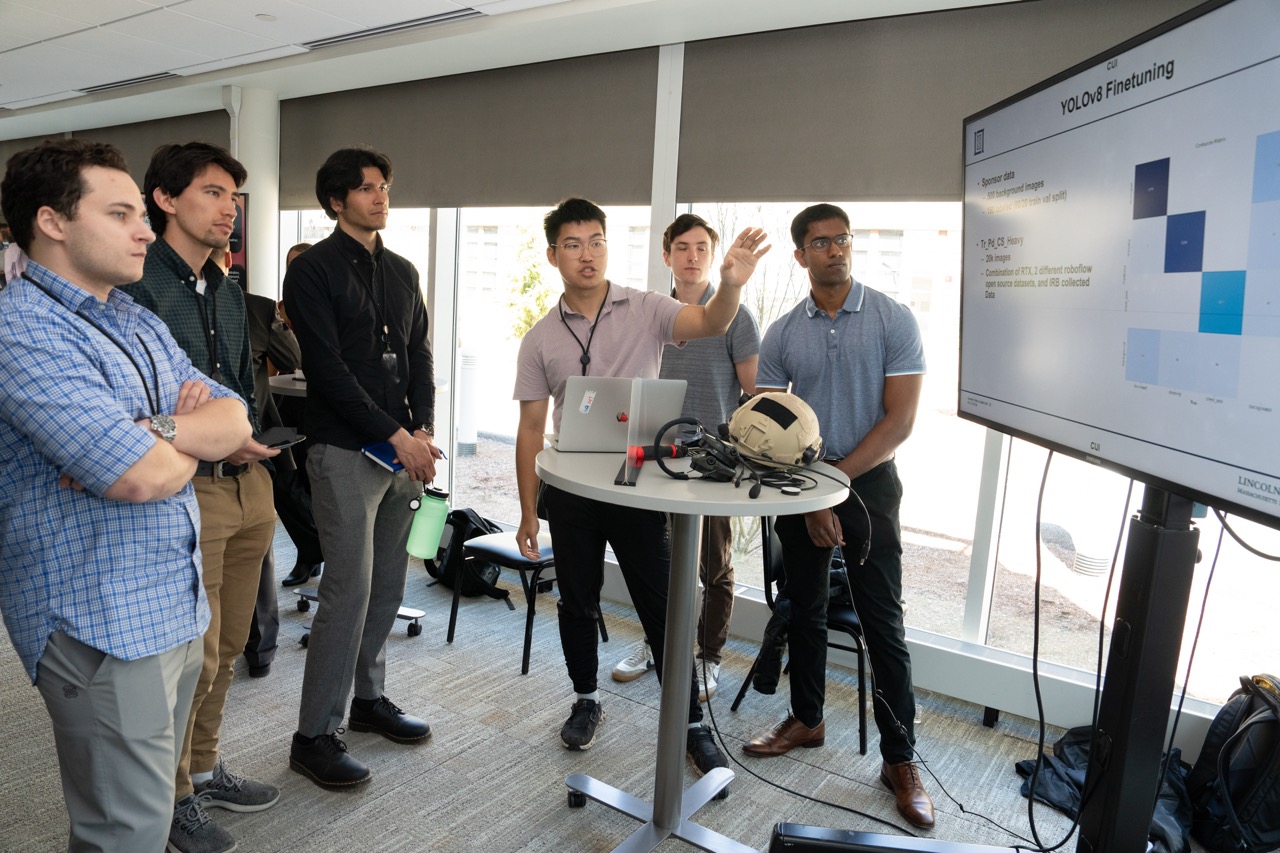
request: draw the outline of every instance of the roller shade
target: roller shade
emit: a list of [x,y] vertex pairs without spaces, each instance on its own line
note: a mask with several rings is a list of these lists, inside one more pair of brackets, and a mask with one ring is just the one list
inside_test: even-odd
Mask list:
[[76,131],[73,135],[77,138],[113,144],[122,150],[129,166],[130,173],[141,187],[152,153],[162,144],[198,141],[228,147],[230,143],[230,116],[224,111],[216,110],[208,112],[130,124]]
[[394,165],[394,205],[432,207],[551,205],[566,195],[581,194],[608,204],[647,204],[650,196],[657,78],[657,49],[644,49],[424,80],[284,101],[281,105],[281,209],[315,209],[315,171],[335,149],[366,143],[389,155]]
[[960,200],[962,192],[962,122],[965,117],[1197,5],[1194,0],[1041,0],[1037,1],[837,24],[691,43],[686,46],[677,195],[680,202],[824,200]]

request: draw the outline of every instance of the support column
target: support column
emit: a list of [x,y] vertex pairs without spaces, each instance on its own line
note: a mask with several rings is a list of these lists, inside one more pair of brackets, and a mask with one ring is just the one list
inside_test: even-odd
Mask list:
[[248,290],[278,300],[283,273],[282,258],[279,243],[279,98],[274,92],[224,85],[222,93],[223,104],[231,118],[229,151],[248,169],[248,179],[241,190],[249,195],[248,239]]

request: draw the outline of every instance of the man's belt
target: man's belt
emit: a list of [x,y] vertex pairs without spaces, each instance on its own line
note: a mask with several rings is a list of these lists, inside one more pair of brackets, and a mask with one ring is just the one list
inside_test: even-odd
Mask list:
[[229,478],[237,476],[248,470],[248,463],[235,465],[222,461],[213,462],[205,461],[199,461],[195,472],[195,476],[210,476],[216,479],[223,478]]

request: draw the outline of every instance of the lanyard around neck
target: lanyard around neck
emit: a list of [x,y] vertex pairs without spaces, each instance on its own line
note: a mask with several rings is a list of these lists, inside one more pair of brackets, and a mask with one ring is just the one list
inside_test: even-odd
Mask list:
[[565,316],[563,305],[564,299],[562,295],[558,303],[559,315],[562,323],[569,332],[581,350],[580,363],[582,367],[582,375],[587,375],[589,365],[591,361],[590,350],[596,329],[604,313],[604,308],[608,301],[609,291],[611,284],[606,280],[606,290],[595,319],[590,327],[588,337],[585,345],[569,325]]
[[72,311],[77,316],[97,330],[123,353],[132,365],[138,375],[152,415],[161,414],[159,407],[160,394],[158,369],[153,355],[140,335],[135,332],[135,338],[142,347],[146,354],[152,370],[152,379],[154,387],[154,397],[140,365],[128,349],[102,326],[78,309],[72,309],[55,296],[52,292],[25,273],[21,276],[59,305]]

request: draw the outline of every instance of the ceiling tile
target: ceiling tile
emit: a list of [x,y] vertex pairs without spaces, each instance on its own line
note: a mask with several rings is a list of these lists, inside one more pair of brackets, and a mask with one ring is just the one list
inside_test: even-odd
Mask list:
[[[176,9],[184,14],[237,29],[280,43],[300,44],[314,40],[345,34],[361,27],[350,20],[331,15],[283,0],[189,0]],[[254,16],[267,13],[277,19],[272,22],[262,22]],[[352,0],[353,6],[360,0]]]
[[155,5],[141,0],[81,0],[17,0],[16,4],[39,12],[51,14],[92,26],[114,21],[130,16],[155,11]]
[[148,41],[177,46],[200,55],[207,60],[271,49],[282,46],[280,42],[166,9],[156,9],[152,13],[105,25],[101,29],[120,33]]
[[3,2],[0,6],[0,51],[5,51],[86,28],[85,24],[71,19],[47,13],[39,10]]
[[96,28],[53,40],[52,44],[83,54],[76,64],[83,76],[76,86],[93,86],[165,72],[171,68],[191,65],[207,60],[207,56],[158,42],[135,38],[121,33]]

